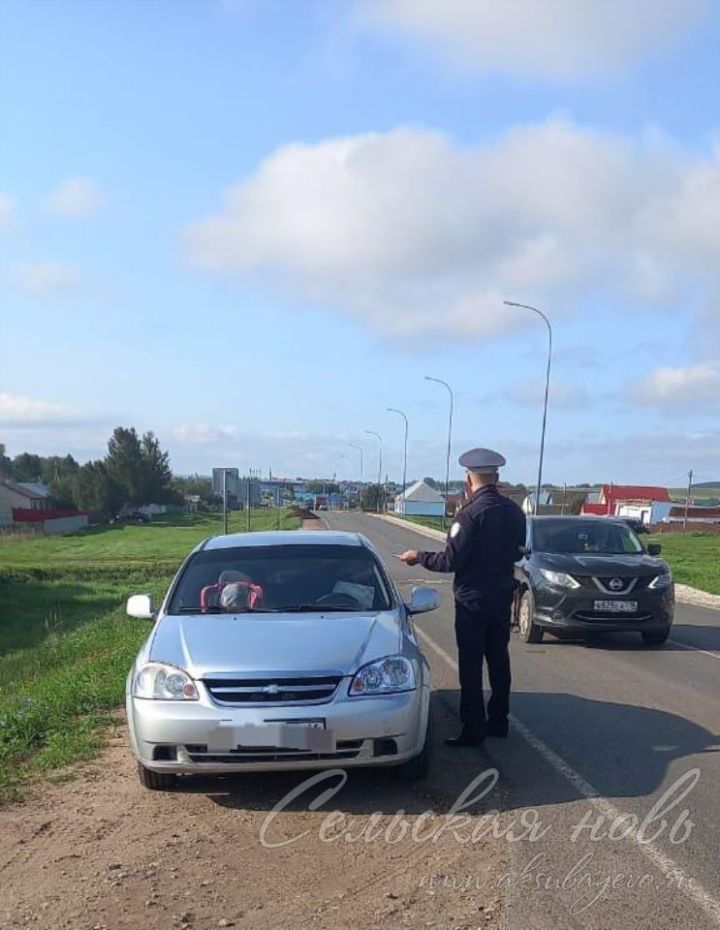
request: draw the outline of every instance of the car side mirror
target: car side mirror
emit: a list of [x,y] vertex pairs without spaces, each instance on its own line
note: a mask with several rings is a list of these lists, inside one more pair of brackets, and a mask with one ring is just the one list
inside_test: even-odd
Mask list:
[[438,593],[434,588],[417,586],[412,589],[411,594],[410,601],[407,605],[408,612],[413,615],[428,612],[437,609],[440,603]]
[[662,551],[662,546],[659,544],[652,543],[654,544],[648,544],[647,549],[647,553],[651,556],[659,556]]
[[156,614],[151,594],[137,594],[128,598],[126,609],[127,615],[134,618],[148,620],[154,620]]

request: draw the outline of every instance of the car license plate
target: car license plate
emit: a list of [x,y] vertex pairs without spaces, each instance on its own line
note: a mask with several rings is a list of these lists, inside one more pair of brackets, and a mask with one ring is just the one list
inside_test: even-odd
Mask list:
[[614,613],[636,613],[638,609],[638,601],[598,600],[594,602],[594,611]]

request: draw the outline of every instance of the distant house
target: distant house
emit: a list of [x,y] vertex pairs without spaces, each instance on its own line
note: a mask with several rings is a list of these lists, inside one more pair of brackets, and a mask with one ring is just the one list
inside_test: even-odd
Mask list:
[[445,516],[445,499],[441,494],[423,481],[419,480],[407,488],[405,492],[396,496],[394,508],[396,514],[411,516]]
[[[689,505],[687,512],[687,518],[689,523],[697,523],[720,524],[720,506],[703,506]],[[685,505],[672,505],[667,515],[661,522],[672,523],[684,522],[685,518]]]
[[[650,486],[633,486],[606,484],[601,487],[597,503],[586,502],[582,508],[582,515],[615,516],[619,514],[619,508],[625,508],[629,506],[650,509],[653,503],[665,503],[669,505],[671,501],[667,488]],[[623,515],[631,516],[627,513]]]
[[46,486],[39,483],[20,483],[4,477],[0,477],[0,512],[11,512],[15,509],[24,510],[49,510],[52,506],[49,497],[49,490]]
[[67,509],[58,509],[52,504],[47,486],[40,483],[23,483],[0,477],[0,525],[33,525],[41,528],[44,533],[51,534],[70,532],[80,529],[88,525],[88,517],[86,513],[75,508]]

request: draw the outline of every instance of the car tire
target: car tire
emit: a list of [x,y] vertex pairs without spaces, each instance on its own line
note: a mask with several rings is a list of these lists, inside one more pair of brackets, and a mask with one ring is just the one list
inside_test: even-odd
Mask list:
[[396,774],[403,780],[412,782],[422,780],[427,777],[430,768],[432,755],[432,730],[430,713],[429,711],[424,745],[422,750],[419,754],[408,761],[396,767]]
[[644,632],[641,634],[644,645],[651,647],[655,647],[663,645],[669,637],[670,631],[670,626],[666,629],[661,631]]
[[150,790],[163,791],[173,790],[176,786],[177,780],[177,776],[172,773],[161,773],[153,771],[138,763],[138,774],[140,782],[144,787]]
[[543,638],[543,629],[534,622],[534,599],[531,591],[527,588],[522,591],[519,602],[517,615],[519,636],[523,642],[532,644],[541,642]]

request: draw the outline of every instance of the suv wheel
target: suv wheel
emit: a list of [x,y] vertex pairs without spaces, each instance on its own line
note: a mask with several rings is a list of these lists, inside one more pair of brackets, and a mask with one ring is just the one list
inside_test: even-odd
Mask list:
[[532,593],[529,589],[523,589],[520,599],[518,610],[518,626],[520,638],[527,643],[540,643],[543,638],[543,629],[536,624],[534,620],[534,601]]
[[138,762],[138,775],[141,783],[146,789],[163,791],[175,789],[177,777],[174,773],[161,773],[150,770]]
[[670,633],[670,628],[668,627],[667,629],[655,632],[645,632],[641,633],[643,641],[646,646],[659,646],[665,643]]

